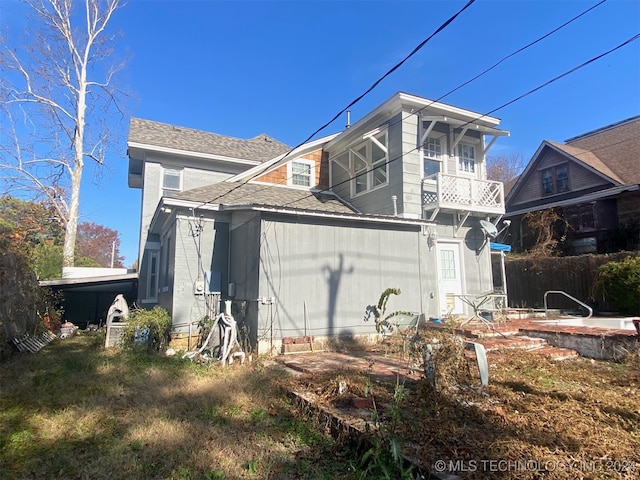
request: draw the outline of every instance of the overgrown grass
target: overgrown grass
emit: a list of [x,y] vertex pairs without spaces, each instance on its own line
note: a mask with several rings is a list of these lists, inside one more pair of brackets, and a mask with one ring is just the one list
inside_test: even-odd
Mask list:
[[0,475],[2,479],[60,478],[123,479],[221,479],[354,478],[348,468],[353,461],[342,457],[331,439],[298,414],[279,384],[282,373],[278,368],[235,365],[228,367],[198,365],[191,362],[138,352],[106,351],[101,348],[102,338],[99,334],[83,335],[55,342],[37,354],[19,355],[0,366]]

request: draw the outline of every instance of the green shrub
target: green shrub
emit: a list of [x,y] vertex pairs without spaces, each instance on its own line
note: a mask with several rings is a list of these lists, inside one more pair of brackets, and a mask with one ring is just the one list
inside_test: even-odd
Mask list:
[[171,318],[168,312],[163,308],[156,306],[151,310],[139,309],[132,312],[126,324],[121,341],[124,348],[140,348],[149,351],[159,351],[165,348],[168,343],[171,326]]
[[609,262],[599,267],[597,285],[604,295],[614,303],[621,313],[637,315],[640,314],[640,257],[627,257],[623,262]]

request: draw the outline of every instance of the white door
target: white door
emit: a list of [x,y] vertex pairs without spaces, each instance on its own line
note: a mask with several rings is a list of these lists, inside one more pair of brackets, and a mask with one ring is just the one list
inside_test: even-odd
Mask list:
[[454,295],[459,295],[463,294],[462,283],[462,275],[460,261],[460,243],[450,243],[439,241],[437,245],[438,267],[439,292],[440,308],[441,315],[450,314],[459,315],[464,313],[463,308],[463,302]]

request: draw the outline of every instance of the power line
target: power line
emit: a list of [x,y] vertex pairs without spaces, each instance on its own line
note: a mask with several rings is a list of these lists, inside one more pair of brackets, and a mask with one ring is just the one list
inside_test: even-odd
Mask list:
[[[286,153],[280,160],[284,159],[294,151],[305,144],[320,132],[326,128],[350,108],[361,100],[374,89],[387,77],[395,71],[420,50],[437,34],[443,30],[450,24],[462,13],[477,0],[468,0],[466,4],[452,16],[439,26],[435,31],[416,46],[411,52],[379,78],[363,93],[353,100],[330,120],[311,134],[303,141]],[[251,176],[250,178],[245,180],[228,192],[229,193],[249,182],[257,176],[261,175],[265,171],[260,171]],[[220,195],[217,197],[201,204],[198,208],[213,202],[222,196]]]
[[[626,41],[611,49],[553,78],[542,84],[490,111],[479,116],[460,126],[461,128],[498,111],[561,79],[572,73],[610,54],[640,38],[640,33],[635,35]],[[354,179],[371,172],[375,169],[371,168],[351,177],[330,187],[333,188],[350,182]],[[422,146],[418,146],[393,158],[384,163],[385,166],[404,157],[406,155],[420,149]],[[285,207],[296,203],[304,199],[314,195],[313,193],[306,196],[283,205],[280,207]],[[316,193],[322,193],[330,189],[324,189]],[[377,165],[376,168],[378,168],[382,165]]]
[[[463,83],[432,101],[417,111],[411,113],[410,115],[415,115],[474,81],[485,75],[500,65],[505,61],[531,47],[567,26],[601,5],[608,0],[602,0],[533,41],[521,47],[507,55],[491,66]],[[346,107],[329,122],[322,127],[297,146],[287,152],[279,161],[282,161],[296,149],[303,145],[316,134],[332,122],[340,115],[345,112],[348,107]],[[269,165],[235,187],[231,191],[241,187],[266,171],[271,166]],[[292,177],[288,177],[284,179],[269,185],[265,185],[263,189],[274,188],[281,184],[285,184]],[[223,196],[222,194],[202,204],[201,206],[215,201]],[[401,122],[405,119],[402,118],[390,126]],[[415,52],[416,48],[412,53],[403,60],[404,61]],[[363,98],[364,94],[358,98]],[[433,37],[434,33],[429,38]],[[461,9],[458,14],[462,12]]]
[[[608,0],[602,0],[540,37],[507,55],[491,66],[453,89],[447,92],[412,114],[419,113],[435,103],[450,95],[488,73],[510,58],[520,53],[547,38],[580,18],[596,8]],[[378,85],[383,79],[398,68],[420,49],[433,37],[468,7],[473,2],[470,2],[457,13],[441,26],[431,35],[417,46],[414,50],[379,79],[364,93],[357,98],[344,108],[328,122],[313,133],[302,142],[285,154],[280,160],[281,161],[297,148],[305,144],[318,133],[323,130],[332,123],[352,106],[359,101]],[[266,170],[262,170],[243,182],[246,183],[254,179]],[[402,119],[395,123],[401,123]],[[277,182],[276,185],[278,184],[283,182]],[[289,180],[288,176],[285,180]]]
[[[429,107],[488,73],[507,60],[533,46],[567,26],[593,10],[608,0],[602,0],[533,41],[521,47],[507,55],[483,71],[414,112],[409,115],[416,115]],[[333,122],[349,108],[359,101],[372,90],[386,77],[398,68],[425,45],[433,36],[443,29],[476,0],[472,0],[437,29],[400,62],[390,69],[386,74],[381,77],[364,93],[358,97],[329,121],[279,159],[280,162],[298,148],[306,143],[317,134]],[[487,116],[509,105],[555,81],[625,45],[623,44],[612,50],[592,59],[585,64],[581,65],[521,96],[507,103],[464,124],[461,128]],[[270,167],[268,166],[240,183],[229,191],[203,203],[197,208],[213,202],[225,195],[241,187],[265,172]],[[264,189],[273,188],[288,181],[290,176],[283,180],[264,186]],[[362,175],[368,174],[373,168],[364,171],[345,181],[332,186],[338,186]],[[311,194],[285,205],[289,205],[314,195]],[[421,147],[417,147],[404,154],[411,153]],[[327,188],[315,193],[322,193],[328,191]],[[393,124],[398,123],[409,117],[404,117]],[[392,160],[398,160],[401,156]],[[625,43],[635,40],[634,38]]]

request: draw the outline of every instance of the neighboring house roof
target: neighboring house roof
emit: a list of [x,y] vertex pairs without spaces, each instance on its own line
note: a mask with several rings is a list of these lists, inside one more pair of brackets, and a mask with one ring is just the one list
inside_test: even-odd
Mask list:
[[305,210],[329,213],[346,213],[350,214],[357,213],[354,209],[348,206],[332,193],[328,192],[316,192],[291,188],[259,184],[223,182],[182,192],[165,198],[167,203],[171,203],[171,199],[206,204],[229,206],[261,206]]
[[603,163],[614,172],[623,184],[640,184],[640,115],[639,115],[566,140],[565,144],[590,151]]
[[[590,198],[598,196],[607,196],[614,195],[626,188],[636,188],[640,183],[640,116],[636,116],[569,139],[563,144],[547,140],[543,141],[526,167],[506,196],[507,212],[525,184],[530,181],[540,181],[532,174],[543,159],[548,148],[554,150],[602,177],[606,181],[599,188],[599,194],[592,189],[583,193]],[[546,202],[543,198],[535,200],[535,207],[526,207],[536,209],[546,208],[551,204],[564,204],[575,200],[550,197]],[[520,199],[518,213],[529,203]]]
[[274,158],[289,151],[290,147],[264,134],[248,139],[241,139],[193,129],[137,118],[131,118],[128,143],[202,153],[263,162]]
[[606,164],[591,151],[568,145],[564,145],[553,141],[545,141],[545,143],[553,146],[557,149],[571,156],[595,170],[599,173],[603,174],[619,184],[624,184],[624,181]]

